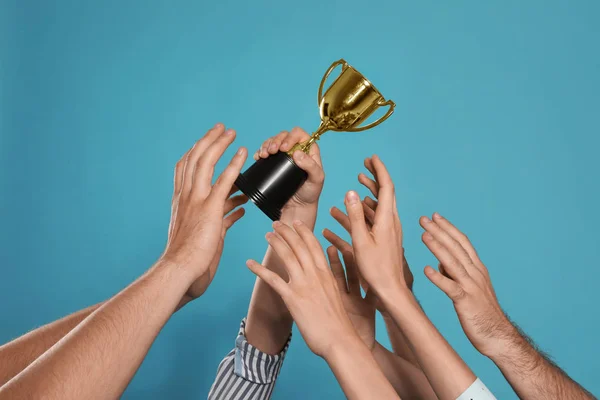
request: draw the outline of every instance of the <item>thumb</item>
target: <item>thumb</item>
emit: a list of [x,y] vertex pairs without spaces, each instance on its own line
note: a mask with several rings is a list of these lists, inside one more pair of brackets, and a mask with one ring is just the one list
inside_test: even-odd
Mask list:
[[313,158],[302,151],[298,150],[293,153],[293,159],[297,166],[303,170],[308,173],[307,181],[311,183],[322,184],[324,180],[324,172],[322,168]]

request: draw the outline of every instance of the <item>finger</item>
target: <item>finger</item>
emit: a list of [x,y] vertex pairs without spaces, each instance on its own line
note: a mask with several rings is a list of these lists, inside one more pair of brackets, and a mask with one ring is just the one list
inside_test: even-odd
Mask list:
[[445,270],[445,269],[442,263],[439,263],[438,265],[438,269],[441,274],[446,277],[450,279],[451,279],[450,277]]
[[227,131],[212,143],[198,160],[192,188],[194,195],[204,198],[209,195],[211,188],[215,166],[231,143],[234,141],[236,134],[234,130],[228,129]]
[[247,156],[247,150],[242,146],[236,153],[226,168],[219,177],[212,188],[211,193],[211,198],[213,195],[218,202],[225,202],[236,180],[239,175]]
[[377,297],[374,291],[366,289],[365,291],[366,293],[364,300],[370,305],[372,305],[374,306],[377,300]]
[[299,236],[303,241],[308,249],[312,257],[314,263],[316,267],[324,270],[328,269],[327,266],[327,261],[322,247],[312,231],[304,224],[300,221],[296,221],[294,224],[294,228]]
[[245,263],[249,269],[261,279],[265,282],[277,293],[284,299],[290,296],[291,290],[286,282],[276,273],[271,271],[263,266],[257,262],[253,260],[249,260]]
[[342,211],[336,207],[335,206],[330,209],[330,213],[333,218],[348,232],[350,233],[351,228],[350,223],[349,217]]
[[272,141],[272,138],[269,138],[262,144],[259,150],[259,157],[262,158],[267,158],[269,155],[268,149]]
[[347,281],[349,293],[357,294],[360,295],[360,282],[359,275],[353,252],[345,252],[342,254],[346,270]]
[[433,216],[433,220],[445,231],[455,240],[458,242],[467,253],[471,259],[476,265],[481,262],[477,253],[474,247],[466,235],[457,228],[448,220],[436,212]]
[[361,173],[358,176],[358,181],[370,191],[373,195],[373,196],[378,197],[379,189],[378,184],[373,180],[369,178],[365,175],[365,174]]
[[312,255],[307,245],[301,237],[290,227],[278,221],[273,223],[273,227],[277,233],[285,242],[289,247],[304,270],[313,268],[315,263]]
[[364,165],[366,169],[370,172],[375,179],[377,179],[375,170],[373,166],[372,158],[369,157],[364,160]]
[[471,259],[463,247],[435,222],[426,217],[421,217],[419,220],[420,225],[429,233],[434,237],[436,241],[440,243],[465,267],[468,273],[472,268],[476,268]]
[[424,272],[428,279],[436,286],[441,290],[453,301],[458,301],[466,294],[460,285],[429,266],[425,266]]
[[240,219],[245,215],[245,210],[244,208],[240,208],[235,211],[229,215],[224,218],[223,222],[223,226],[226,232],[231,227]]
[[365,216],[366,221],[369,226],[369,229],[371,229],[375,222],[375,211],[372,209],[363,201],[362,203],[363,209]]
[[347,252],[353,252],[353,248],[349,243],[339,237],[339,236],[328,229],[323,229],[323,235],[327,241],[328,241],[342,253]]
[[185,164],[182,188],[182,194],[186,195],[190,193],[192,188],[196,165],[199,158],[203,155],[206,150],[217,138],[221,137],[225,129],[224,125],[219,123],[207,132],[204,137],[197,141],[193,147],[188,153]]
[[266,238],[269,244],[281,259],[285,266],[287,272],[290,277],[297,277],[302,275],[302,268],[299,261],[297,257],[280,235],[272,232],[266,233]]
[[243,195],[239,195],[232,197],[228,198],[225,203],[225,206],[223,214],[226,215],[233,210],[241,205],[245,204],[248,200],[248,196],[241,194]]
[[311,183],[320,184],[324,182],[325,177],[324,172],[322,168],[313,158],[302,151],[298,150],[293,153],[293,159],[296,165],[306,172],[308,174],[307,181]]
[[184,173],[185,166],[185,162],[188,156],[189,151],[184,154],[184,155],[176,164],[175,168],[174,179],[174,183],[173,202],[177,199],[180,193],[182,185]]
[[394,221],[393,214],[394,216],[395,202],[394,184],[385,166],[378,156],[374,155],[372,159],[373,166],[375,170],[378,183],[379,183],[378,204],[375,219],[375,224],[381,224]]
[[327,254],[332,272],[337,282],[338,289],[343,292],[348,293],[348,291],[344,269],[338,254],[338,250],[334,246],[330,246],[327,250]]
[[349,191],[346,196],[345,203],[350,223],[350,232],[352,239],[353,245],[356,244],[360,245],[366,242],[369,238],[369,232],[366,223],[362,203],[357,193],[353,191]]
[[280,151],[286,152],[290,150],[295,144],[308,140],[310,137],[310,135],[299,127],[294,127],[289,133],[283,141],[280,147]]
[[280,150],[281,144],[289,134],[290,133],[286,131],[281,131],[278,135],[274,136],[266,149],[267,153],[267,157],[269,155],[275,154]]
[[376,200],[373,199],[368,196],[366,196],[363,201],[366,205],[374,211],[376,211],[377,207],[378,204]]
[[464,267],[449,251],[449,250],[438,241],[429,233],[426,232],[421,236],[424,243],[444,267],[450,278],[459,283],[462,283],[470,279],[469,275]]

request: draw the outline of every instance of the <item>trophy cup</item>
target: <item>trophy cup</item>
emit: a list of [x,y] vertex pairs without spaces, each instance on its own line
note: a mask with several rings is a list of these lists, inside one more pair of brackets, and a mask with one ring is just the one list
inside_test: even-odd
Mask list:
[[[386,120],[394,112],[395,104],[392,100],[386,100],[376,88],[360,73],[341,58],[332,64],[325,74],[321,81],[318,92],[318,103],[320,110],[321,124],[307,141],[297,144],[287,152],[279,152],[264,159],[260,159],[256,162],[237,178],[235,185],[245,194],[270,218],[274,221],[279,220],[281,213],[281,209],[307,179],[307,173],[296,165],[292,158],[293,153],[298,150],[308,153],[312,144],[316,142],[325,131],[354,132],[362,131],[372,128]],[[367,125],[359,126],[381,106],[389,106],[388,110],[381,118]],[[323,95],[323,90],[325,82],[334,69],[342,65],[340,74]]]

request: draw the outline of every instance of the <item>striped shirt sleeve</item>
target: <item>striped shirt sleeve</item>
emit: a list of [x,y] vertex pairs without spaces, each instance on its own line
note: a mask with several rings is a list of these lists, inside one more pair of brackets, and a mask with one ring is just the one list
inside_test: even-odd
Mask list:
[[274,355],[265,354],[247,342],[245,335],[245,326],[246,322],[244,318],[241,323],[239,332],[235,342],[235,348],[229,352],[219,365],[215,379],[208,396],[208,400],[269,400],[273,390],[291,340],[291,333],[281,353]]

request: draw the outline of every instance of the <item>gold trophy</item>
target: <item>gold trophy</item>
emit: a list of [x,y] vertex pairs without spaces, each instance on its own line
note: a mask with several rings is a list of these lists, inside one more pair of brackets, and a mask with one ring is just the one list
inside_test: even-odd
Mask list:
[[[298,150],[308,153],[312,145],[327,131],[352,132],[362,131],[375,127],[387,119],[394,112],[395,104],[391,99],[386,101],[382,94],[360,73],[341,58],[332,64],[325,74],[321,81],[318,92],[318,103],[320,110],[321,123],[317,130],[312,134],[309,140],[297,144],[286,153],[280,152],[265,159],[260,159],[237,178],[235,185],[245,194],[272,220],[279,220],[281,213],[281,209],[305,181],[307,177],[307,173],[296,165],[292,158],[292,154]],[[363,126],[359,126],[381,106],[389,106],[388,110],[380,119]],[[326,80],[336,67],[342,65],[340,74],[323,95],[323,91]]]

